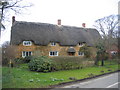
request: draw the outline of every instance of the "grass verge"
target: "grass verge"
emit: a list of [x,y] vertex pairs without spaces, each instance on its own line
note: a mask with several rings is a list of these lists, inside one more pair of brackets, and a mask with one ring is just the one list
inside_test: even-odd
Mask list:
[[102,66],[95,66],[83,68],[84,69],[68,70],[60,71],[47,73],[35,72],[29,71],[28,66],[27,68],[27,64],[23,64],[18,68],[16,67],[12,68],[6,67],[2,67],[2,87],[5,88],[46,88],[50,86],[50,85],[54,85],[65,82],[73,81],[75,81],[70,79],[70,78],[74,78],[76,80],[82,79],[84,78],[91,77],[91,75],[99,75],[105,73],[112,72],[118,70],[118,64],[114,63],[115,64],[110,64],[107,62],[105,62],[105,66],[101,67]]

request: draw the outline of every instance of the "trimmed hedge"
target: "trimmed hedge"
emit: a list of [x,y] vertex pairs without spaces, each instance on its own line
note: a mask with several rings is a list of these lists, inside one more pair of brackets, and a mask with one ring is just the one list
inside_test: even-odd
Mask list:
[[72,57],[56,57],[52,58],[54,63],[53,66],[54,69],[58,71],[59,70],[63,70],[76,69],[81,69],[81,68],[90,66],[94,65],[94,61],[86,58],[74,57],[70,56]]
[[75,69],[79,69],[90,66],[94,65],[94,61],[92,60],[87,59],[83,59],[79,57],[57,57],[49,58],[45,56],[39,56],[41,57],[37,57],[31,60],[28,65],[30,70],[32,71],[45,72],[49,72],[63,70]]

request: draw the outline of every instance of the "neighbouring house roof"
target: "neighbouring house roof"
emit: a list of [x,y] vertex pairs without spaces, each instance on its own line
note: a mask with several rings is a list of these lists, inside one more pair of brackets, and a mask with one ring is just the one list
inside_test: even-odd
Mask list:
[[90,28],[84,28],[72,26],[66,26],[62,25],[60,26],[52,24],[43,23],[27,22],[20,21],[16,21],[11,28],[11,43],[12,45],[16,45],[22,43],[22,41],[26,40],[30,40],[34,42],[34,44],[41,45],[47,45],[51,42],[56,42],[60,44],[61,45],[67,46],[65,45],[73,46],[77,45],[80,42],[85,42],[89,45],[91,46],[94,45],[95,42],[100,38],[101,38],[100,34],[99,33],[96,29]]

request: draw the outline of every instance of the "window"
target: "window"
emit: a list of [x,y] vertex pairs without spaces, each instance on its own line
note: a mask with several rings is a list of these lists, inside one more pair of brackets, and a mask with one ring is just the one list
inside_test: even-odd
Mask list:
[[117,53],[117,51],[111,51],[111,53],[110,51],[111,55],[116,55]]
[[31,46],[32,44],[32,42],[30,41],[23,41],[23,45],[26,46]]
[[49,56],[58,56],[58,51],[50,51],[49,54]]
[[78,52],[79,57],[80,56],[84,56],[84,52]]
[[84,45],[85,44],[81,42],[81,43],[78,44],[80,47]]
[[57,44],[55,42],[51,42],[51,46],[55,46]]
[[22,55],[23,58],[27,56],[31,56],[32,54],[32,52],[30,51],[24,51],[23,50]]

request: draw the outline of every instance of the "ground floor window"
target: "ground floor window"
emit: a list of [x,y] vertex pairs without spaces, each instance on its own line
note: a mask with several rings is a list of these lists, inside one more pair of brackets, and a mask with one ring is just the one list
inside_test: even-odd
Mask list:
[[79,57],[80,56],[84,56],[84,52],[78,52]]
[[24,51],[23,50],[22,55],[23,58],[27,56],[31,56],[32,54],[32,52],[30,51]]
[[49,54],[49,56],[58,56],[58,51],[50,51]]
[[117,51],[111,51],[111,53],[110,51],[111,55],[116,55],[117,53]]

